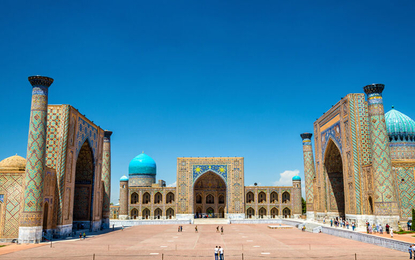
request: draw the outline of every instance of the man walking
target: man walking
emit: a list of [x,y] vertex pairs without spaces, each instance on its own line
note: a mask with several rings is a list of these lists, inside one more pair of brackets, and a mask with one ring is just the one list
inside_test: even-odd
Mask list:
[[222,225],[221,230],[221,235],[223,235],[223,232],[224,230]]
[[219,250],[218,246],[216,246],[216,249],[215,247],[214,252],[215,260],[218,260]]
[[223,247],[222,249],[219,245],[219,250],[220,260],[224,260],[224,252]]

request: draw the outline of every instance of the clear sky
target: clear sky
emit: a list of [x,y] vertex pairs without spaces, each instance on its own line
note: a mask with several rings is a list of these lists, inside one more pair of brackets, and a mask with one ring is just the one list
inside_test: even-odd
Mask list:
[[143,151],[156,161],[158,169],[157,179],[163,179],[169,184],[176,182],[176,159],[183,156],[245,156],[245,186],[256,182],[262,185],[287,184],[296,170],[304,181],[302,150],[300,133],[313,130],[313,122],[348,93],[362,93],[363,86],[373,83],[385,83],[384,101],[387,112],[391,105],[414,119],[415,55],[415,1],[281,1],[4,1],[0,4],[0,54],[0,74],[2,78],[0,100],[0,159],[17,154],[26,157],[26,151],[32,87],[26,77],[33,75],[43,75],[56,79],[49,91],[49,104],[70,104],[103,128],[112,130],[112,201],[117,203],[119,191],[118,178],[127,173],[130,160]]

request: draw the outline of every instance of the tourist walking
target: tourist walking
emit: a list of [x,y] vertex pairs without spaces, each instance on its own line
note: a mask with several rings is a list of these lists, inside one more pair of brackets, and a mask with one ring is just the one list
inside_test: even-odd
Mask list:
[[330,224],[332,228],[333,226],[333,219],[330,219]]
[[379,233],[382,234],[383,234],[383,226],[382,228],[381,224],[379,224]]
[[214,252],[215,260],[218,260],[219,254],[219,249],[217,245],[216,248],[215,247]]
[[[412,259],[412,254],[413,256],[415,244],[413,244],[409,246],[408,251],[410,258],[408,259]],[[415,259],[415,256],[414,257]]]
[[82,238],[82,232],[80,232],[79,235],[80,241]]
[[411,230],[411,224],[412,224],[408,219],[407,226],[408,231]]
[[84,231],[83,236],[84,241],[86,237],[86,233]]
[[392,239],[393,237],[393,229],[394,228],[390,227],[390,233]]
[[218,234],[219,230],[219,226],[216,227],[216,231]]
[[387,229],[385,229],[387,234],[389,234],[389,229],[390,227],[387,223],[385,227]]
[[196,224],[195,229],[195,233],[198,233],[198,229]]
[[222,225],[221,230],[221,235],[223,235],[224,230]]
[[355,228],[355,224],[353,220],[352,225],[352,229],[354,232]]
[[180,232],[182,232],[183,228],[183,226],[180,226]]
[[222,249],[219,245],[219,250],[220,260],[224,260],[224,252],[223,247]]

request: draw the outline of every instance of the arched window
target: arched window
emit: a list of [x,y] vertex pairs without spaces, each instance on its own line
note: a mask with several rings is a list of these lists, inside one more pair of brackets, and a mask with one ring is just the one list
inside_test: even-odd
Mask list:
[[262,208],[259,209],[259,216],[260,218],[264,218],[264,217],[266,214],[266,209],[262,207]]
[[166,196],[166,203],[169,204],[174,202],[174,194],[171,192],[169,192]]
[[143,204],[149,204],[151,202],[151,198],[149,193],[147,191],[145,194],[144,192],[143,199]]
[[214,204],[214,199],[213,195],[209,194],[206,198],[206,204]]
[[139,200],[139,197],[137,193],[135,192],[131,194],[131,204],[137,204]]
[[278,215],[278,209],[274,207],[274,208],[271,209],[271,218],[276,218]]
[[254,194],[252,192],[248,192],[246,195],[246,199],[247,203],[253,203],[254,201]]
[[266,196],[265,192],[260,192],[258,195],[258,203],[266,203]]
[[162,217],[162,210],[159,208],[157,208],[154,213],[154,218],[157,219],[161,219]]
[[136,219],[138,216],[138,210],[134,208],[134,209],[131,210],[131,217],[132,219]]
[[291,215],[291,210],[290,209],[286,207],[286,208],[283,209],[283,214],[284,218],[289,218]]
[[154,203],[157,204],[161,204],[162,202],[162,194],[159,192],[157,192],[154,196]]
[[224,204],[224,195],[220,195],[219,198],[219,204]]
[[219,215],[219,218],[224,218],[224,208],[222,207],[220,207],[218,211]]
[[199,193],[196,197],[196,202],[197,204],[201,204],[202,202],[202,197]]
[[248,218],[253,218],[255,216],[255,212],[253,208],[248,208],[247,210],[247,214]]
[[276,192],[272,192],[270,195],[270,199],[271,203],[277,203],[278,201],[278,193]]
[[282,195],[282,203],[289,203],[290,201],[290,193],[286,192],[285,191]]
[[150,217],[150,210],[148,209],[144,209],[143,212],[143,219],[149,219]]
[[369,204],[369,214],[372,215],[373,215],[373,201],[371,196],[370,195],[368,200]]
[[169,219],[172,219],[174,216],[174,210],[172,208],[168,208],[170,209],[167,209],[166,213],[166,217]]

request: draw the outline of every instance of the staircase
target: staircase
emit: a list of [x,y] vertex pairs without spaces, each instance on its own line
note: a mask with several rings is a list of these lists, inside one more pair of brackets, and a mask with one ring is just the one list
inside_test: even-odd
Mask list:
[[229,224],[229,219],[221,218],[197,218],[193,220],[193,224],[197,225],[212,224],[220,225]]

